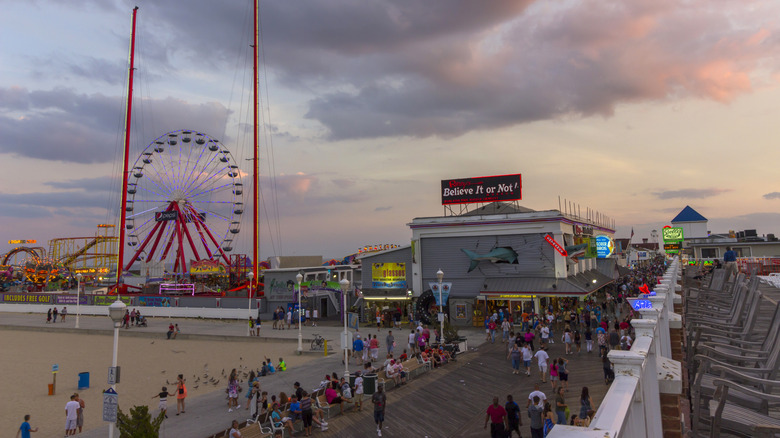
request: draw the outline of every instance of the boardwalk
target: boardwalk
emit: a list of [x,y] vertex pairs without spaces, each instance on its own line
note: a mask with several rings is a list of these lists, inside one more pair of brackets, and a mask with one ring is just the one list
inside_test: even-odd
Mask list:
[[[503,404],[507,394],[511,394],[521,407],[523,425],[520,429],[524,436],[530,436],[529,420],[524,409],[528,395],[533,389],[533,383],[540,382],[535,364],[531,377],[512,375],[509,361],[505,359],[504,344],[485,344],[477,350],[461,355],[458,361],[423,375],[405,386],[389,391],[385,426],[382,437],[488,437],[490,432],[484,429],[485,411],[494,396],[499,396]],[[604,384],[601,362],[596,353],[587,354],[583,352],[579,355],[568,355],[570,374],[570,390],[567,394],[567,401],[573,415],[579,413],[579,396],[582,386],[587,386],[597,407],[609,388]],[[373,420],[371,402],[363,412],[350,412],[332,419],[327,433],[332,436],[345,437],[364,437],[377,435]],[[564,349],[563,345],[559,342],[552,345],[549,351],[551,358],[562,356]],[[549,398],[553,398],[549,381],[540,388]]]

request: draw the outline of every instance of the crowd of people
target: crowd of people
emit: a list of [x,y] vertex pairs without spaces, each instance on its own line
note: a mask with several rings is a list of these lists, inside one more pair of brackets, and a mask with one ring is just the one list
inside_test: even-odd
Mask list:
[[[517,322],[512,321],[512,313],[500,309],[485,319],[486,342],[496,343],[497,330],[501,329],[501,341],[507,345],[507,358],[511,363],[512,374],[532,377],[532,366],[534,361],[539,373],[539,381],[535,382],[535,389],[529,395],[526,406],[533,438],[543,438],[557,424],[588,427],[597,409],[586,385],[581,388],[578,410],[576,404],[570,407],[568,355],[579,355],[583,353],[583,340],[585,355],[598,352],[598,360],[602,363],[605,384],[610,384],[614,379],[614,372],[608,356],[610,350],[630,350],[633,340],[632,318],[636,316],[626,298],[637,296],[645,285],[656,285],[664,270],[664,260],[660,258],[645,266],[635,268],[617,281],[613,289],[598,297],[591,298],[580,304],[553,309],[551,304],[542,315],[524,311]],[[502,405],[496,395],[486,411],[485,428],[490,424],[492,438],[510,436],[515,430],[520,437],[519,427],[522,423],[520,410],[512,395],[508,395]],[[548,347],[559,339],[564,345],[563,356],[550,358]],[[549,381],[553,397],[550,401],[540,387]],[[598,349],[594,351],[594,340]]]

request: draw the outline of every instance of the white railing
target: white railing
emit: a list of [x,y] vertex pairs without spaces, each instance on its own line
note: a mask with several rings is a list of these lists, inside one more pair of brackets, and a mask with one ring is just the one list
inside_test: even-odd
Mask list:
[[608,356],[613,365],[615,378],[589,427],[577,427],[557,424],[547,436],[551,438],[582,437],[638,438],[643,437],[654,438],[663,436],[661,416],[660,393],[682,394],[682,373],[680,363],[671,359],[671,343],[669,329],[680,327],[680,316],[673,313],[673,305],[679,298],[674,292],[681,289],[677,283],[680,278],[680,262],[676,257],[669,266],[661,281],[654,289],[655,295],[628,300],[642,315],[642,319],[631,320],[637,338],[629,351],[611,351]]

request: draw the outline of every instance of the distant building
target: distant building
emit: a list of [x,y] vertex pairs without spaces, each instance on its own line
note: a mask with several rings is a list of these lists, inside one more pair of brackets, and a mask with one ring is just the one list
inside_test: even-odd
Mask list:
[[708,237],[708,231],[707,226],[708,220],[694,209],[687,205],[671,222],[673,227],[679,227],[683,228],[683,235],[686,240],[693,238],[704,238]]

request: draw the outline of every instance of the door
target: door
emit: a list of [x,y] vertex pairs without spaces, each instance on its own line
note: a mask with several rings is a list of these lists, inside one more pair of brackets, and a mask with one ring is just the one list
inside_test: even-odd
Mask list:
[[324,319],[328,317],[328,301],[327,297],[323,297],[325,298],[320,298],[320,316],[323,320]]

